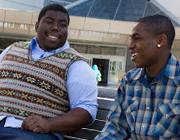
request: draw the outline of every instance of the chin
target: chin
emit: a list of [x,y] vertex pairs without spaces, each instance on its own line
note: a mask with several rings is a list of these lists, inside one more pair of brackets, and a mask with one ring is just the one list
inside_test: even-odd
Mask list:
[[52,43],[48,45],[48,47],[50,50],[54,50],[60,47],[60,46],[56,44],[52,44]]
[[143,68],[144,66],[142,64],[136,63],[134,61],[134,66],[137,68]]

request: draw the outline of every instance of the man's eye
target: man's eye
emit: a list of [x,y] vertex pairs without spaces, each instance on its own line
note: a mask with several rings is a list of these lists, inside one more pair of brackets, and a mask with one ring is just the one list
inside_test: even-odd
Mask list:
[[67,27],[67,24],[63,23],[61,23],[60,26],[63,27]]
[[138,40],[142,38],[138,36],[137,36],[136,36],[131,39]]
[[54,22],[50,19],[46,19],[46,22],[48,23],[52,23]]

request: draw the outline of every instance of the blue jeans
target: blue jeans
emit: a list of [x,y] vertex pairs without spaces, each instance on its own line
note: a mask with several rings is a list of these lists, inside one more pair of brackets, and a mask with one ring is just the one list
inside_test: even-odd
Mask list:
[[39,133],[35,133],[30,131],[23,130],[20,128],[16,128],[4,127],[4,120],[3,120],[1,121],[0,122],[0,140],[63,140],[63,138],[59,138],[52,134]]
[[58,140],[58,139],[55,135],[51,134],[37,133],[32,132],[24,130],[23,130],[20,128],[14,128],[6,127],[8,128],[2,127],[0,127],[0,140]]

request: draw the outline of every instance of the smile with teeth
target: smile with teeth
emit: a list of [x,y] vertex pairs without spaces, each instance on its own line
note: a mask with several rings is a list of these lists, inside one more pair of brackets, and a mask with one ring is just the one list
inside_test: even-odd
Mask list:
[[131,60],[134,60],[135,58],[136,55],[137,57],[138,53],[132,53],[131,58]]
[[48,38],[53,41],[59,40],[58,39],[56,36],[50,35],[49,34]]

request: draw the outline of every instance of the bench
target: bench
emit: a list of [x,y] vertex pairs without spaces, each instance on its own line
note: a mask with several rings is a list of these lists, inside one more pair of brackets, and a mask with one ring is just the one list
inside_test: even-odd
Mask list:
[[93,140],[93,138],[101,132],[103,127],[104,127],[107,115],[108,115],[110,108],[114,100],[114,98],[116,94],[116,90],[112,91],[111,89],[111,93],[107,91],[109,90],[108,89],[104,89],[106,90],[106,94],[102,92],[104,91],[99,89],[98,98],[98,109],[97,116],[95,121],[92,125],[88,126],[85,127],[74,133],[66,135],[64,137],[65,140]]

